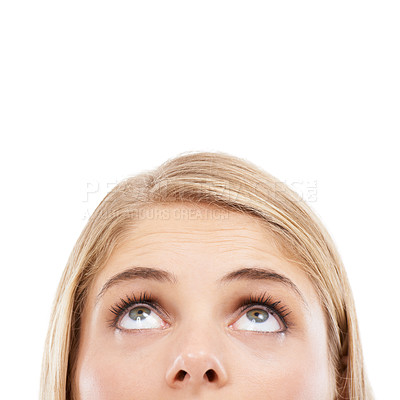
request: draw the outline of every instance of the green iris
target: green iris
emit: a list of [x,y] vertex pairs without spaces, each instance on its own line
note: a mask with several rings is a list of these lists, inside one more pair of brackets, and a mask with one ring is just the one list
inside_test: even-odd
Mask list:
[[144,319],[149,316],[151,311],[150,310],[149,308],[142,306],[141,307],[137,307],[133,309],[129,312],[129,317],[134,320],[140,319],[138,320],[140,320]]
[[247,312],[246,314],[250,320],[254,320],[256,323],[260,323],[265,321],[269,318],[269,314],[265,311],[254,309]]

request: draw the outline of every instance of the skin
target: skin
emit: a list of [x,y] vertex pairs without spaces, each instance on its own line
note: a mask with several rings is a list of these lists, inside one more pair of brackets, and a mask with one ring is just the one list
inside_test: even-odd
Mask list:
[[[83,312],[74,388],[76,399],[83,400],[184,400],[192,399],[213,400],[218,399],[241,400],[333,400],[333,375],[328,362],[327,330],[323,312],[311,282],[296,264],[285,259],[274,244],[271,234],[252,217],[234,212],[223,211],[210,217],[210,207],[174,203],[153,208],[157,213],[140,220],[127,239],[116,247],[107,263],[94,280]],[[287,316],[288,330],[278,317],[259,305],[251,307],[269,320],[253,325],[245,312],[237,308],[238,300],[249,295],[257,296],[264,293],[283,304],[291,313]],[[106,290],[96,304],[96,297],[108,279],[134,265],[163,269],[176,274],[177,284],[144,279],[135,279],[118,283]],[[244,266],[270,269],[290,279],[297,287],[301,295],[287,285],[271,280],[237,280],[220,286],[216,281],[225,274]],[[162,307],[161,313],[146,304],[130,306],[117,327],[110,327],[108,321],[116,317],[109,309],[128,295],[138,297],[143,290],[156,296]],[[140,331],[128,312],[132,311],[148,312]],[[262,332],[263,326],[269,326],[270,331]],[[249,326],[255,326],[256,331],[249,330]]]

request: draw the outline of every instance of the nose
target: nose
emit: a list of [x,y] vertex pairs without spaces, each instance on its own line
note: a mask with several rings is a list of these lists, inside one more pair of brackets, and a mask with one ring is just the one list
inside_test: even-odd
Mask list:
[[178,355],[171,366],[168,370],[166,376],[167,383],[170,387],[175,388],[191,387],[193,389],[197,389],[204,385],[214,385],[217,389],[225,385],[228,379],[226,371],[224,367],[216,356],[206,351],[197,351],[195,352],[185,352]]

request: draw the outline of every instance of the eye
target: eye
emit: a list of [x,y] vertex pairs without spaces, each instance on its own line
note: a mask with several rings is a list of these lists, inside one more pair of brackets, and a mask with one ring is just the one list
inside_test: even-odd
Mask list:
[[250,310],[249,310],[238,320],[233,324],[231,326],[237,329],[242,330],[254,331],[265,332],[282,332],[285,328],[279,317],[275,316],[273,312],[266,310],[262,308],[255,308]]
[[138,330],[151,329],[163,328],[165,325],[161,318],[154,312],[148,307],[144,305],[140,305],[128,310],[121,320],[119,324],[123,329],[129,330],[133,330],[138,329]]
[[[125,299],[121,298],[119,302],[110,308],[110,312],[115,316],[109,321],[109,327],[113,329],[131,330],[160,329],[164,329],[169,325],[160,315],[170,317],[168,312],[162,307],[160,302],[156,297],[144,292],[139,297],[127,295]],[[271,296],[265,293],[255,297],[252,295],[243,299],[237,306],[242,312],[247,311],[240,319],[230,326],[240,330],[256,331],[261,332],[285,332],[291,324],[286,318],[292,312],[280,301],[274,301]]]
[[[159,317],[160,312],[158,310],[163,310],[158,299],[150,294],[143,292],[137,298],[134,293],[132,296],[127,295],[125,299],[121,298],[119,302],[113,305],[110,309],[110,312],[115,316],[109,321],[109,326],[114,329],[131,330],[139,330],[163,328],[167,326],[163,319]],[[162,316],[164,313],[161,312]]]

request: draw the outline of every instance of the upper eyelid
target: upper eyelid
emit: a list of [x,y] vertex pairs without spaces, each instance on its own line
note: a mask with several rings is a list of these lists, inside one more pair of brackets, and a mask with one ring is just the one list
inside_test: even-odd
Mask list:
[[[152,296],[150,296],[150,299],[144,299],[140,300],[140,299],[135,300],[135,295],[132,296],[126,295],[126,300],[122,298],[109,309],[115,316],[115,320],[116,324],[124,316],[125,316],[127,312],[133,308],[143,305],[150,307],[158,312],[160,312],[166,316],[170,317],[169,313],[162,307],[159,301]],[[140,294],[140,298],[142,295],[146,296],[146,292]],[[122,311],[122,307],[124,310]]]

